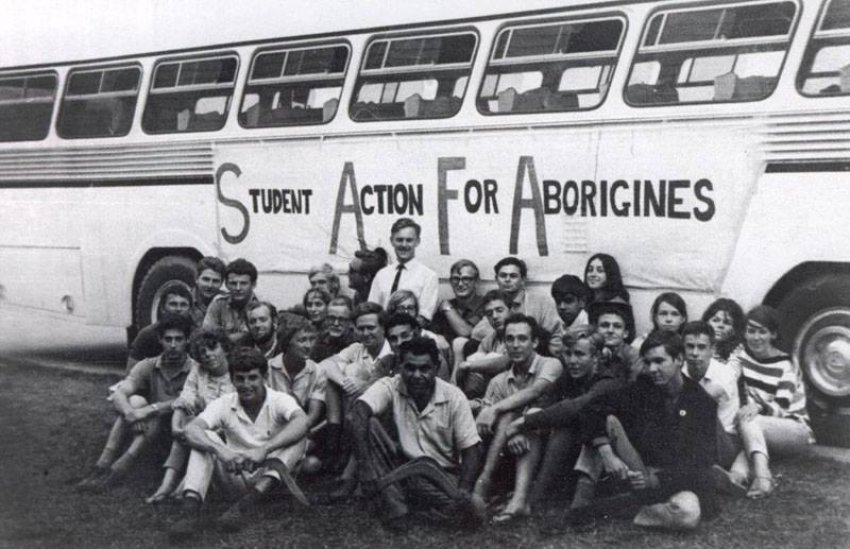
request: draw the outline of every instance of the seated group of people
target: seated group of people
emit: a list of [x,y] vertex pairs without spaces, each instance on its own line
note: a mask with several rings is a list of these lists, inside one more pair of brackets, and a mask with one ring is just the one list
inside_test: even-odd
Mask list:
[[747,314],[731,299],[717,299],[698,321],[689,321],[685,301],[677,293],[661,293],[651,308],[654,330],[636,340],[634,318],[617,262],[605,253],[591,256],[582,279],[567,274],[554,281],[549,295],[526,290],[527,268],[521,259],[506,256],[493,267],[497,289],[478,295],[479,269],[471,260],[454,263],[449,278],[454,297],[440,301],[438,275],[415,258],[421,229],[412,219],[402,217],[390,229],[396,262],[388,266],[384,250],[358,252],[349,272],[350,295],[340,288],[339,278],[327,264],[310,270],[310,287],[301,304],[282,311],[255,296],[258,272],[251,262],[207,257],[198,262],[195,289],[171,283],[161,293],[159,321],[139,332],[130,348],[127,377],[109,389],[117,417],[93,470],[79,484],[80,491],[106,491],[132,470],[136,458],[162,435],[171,435],[163,480],[148,502],[180,498],[185,512],[168,530],[175,540],[191,536],[198,528],[199,511],[212,479],[237,501],[217,520],[223,529],[241,529],[249,508],[281,484],[299,501],[309,502],[294,477],[324,471],[339,475],[337,488],[321,499],[336,503],[359,495],[372,499],[383,526],[403,532],[411,516],[421,514],[457,526],[510,522],[543,509],[554,496],[572,497],[567,516],[553,527],[586,528],[599,515],[631,512],[637,525],[688,530],[719,512],[717,490],[756,499],[770,495],[775,486],[768,460],[799,451],[812,441],[801,377],[788,357],[775,346],[780,322],[776,310],[760,305]]

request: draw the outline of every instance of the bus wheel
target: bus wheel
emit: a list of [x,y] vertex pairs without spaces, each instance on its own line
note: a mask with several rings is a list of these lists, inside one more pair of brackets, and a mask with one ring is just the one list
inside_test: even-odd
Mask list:
[[195,279],[195,261],[185,256],[166,256],[153,263],[143,277],[137,291],[134,307],[134,319],[136,328],[140,329],[156,321],[156,314],[162,298],[162,290],[168,284],[174,282],[183,283],[191,292]]
[[850,277],[838,275],[825,275],[809,281],[795,290],[782,302],[780,309],[785,318],[783,337],[786,342],[794,342],[791,351],[793,360],[803,373],[807,391],[807,405],[818,443],[830,445],[850,446]]

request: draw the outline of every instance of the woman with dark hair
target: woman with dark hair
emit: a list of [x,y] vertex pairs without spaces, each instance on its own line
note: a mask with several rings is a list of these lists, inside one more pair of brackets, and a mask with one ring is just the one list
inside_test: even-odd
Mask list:
[[324,327],[328,306],[332,298],[329,292],[319,287],[307,290],[303,298],[303,305],[308,319],[314,326],[318,330],[322,330]]
[[[650,313],[651,319],[653,326],[652,332],[657,331],[668,331],[680,334],[682,328],[688,320],[687,306],[683,298],[677,292],[665,292],[658,295],[654,301]],[[638,338],[632,342],[632,346],[636,349],[640,349],[648,334]]]
[[[739,372],[745,381],[747,403],[741,406],[736,417],[739,425],[754,420],[763,432],[767,450],[771,456],[794,455],[814,441],[806,409],[806,398],[801,375],[789,357],[775,346],[777,340],[780,321],[778,312],[770,307],[762,305],[754,308],[746,315],[744,348],[730,358],[729,365]],[[748,494],[751,498],[765,497],[773,491],[774,485],[772,476],[756,476],[751,482]]]
[[702,320],[711,326],[715,334],[715,359],[726,364],[733,353],[742,346],[744,339],[745,316],[742,309],[738,303],[731,299],[725,298],[719,298],[707,307],[702,316]]
[[623,284],[620,268],[615,258],[610,255],[602,253],[597,253],[590,257],[586,265],[584,281],[592,293],[592,302],[603,302],[618,298],[628,302],[630,298],[629,293]]

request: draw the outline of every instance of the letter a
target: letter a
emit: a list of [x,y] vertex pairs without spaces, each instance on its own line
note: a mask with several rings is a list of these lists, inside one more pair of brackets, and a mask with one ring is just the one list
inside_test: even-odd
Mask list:
[[[535,215],[536,233],[539,256],[548,256],[548,250],[543,205],[534,162],[532,156],[521,156],[518,165],[512,212],[510,244],[509,253],[513,255],[518,254],[518,242],[522,208],[529,208],[533,210]],[[522,199],[523,187],[526,172],[531,186],[531,199]]]
[[[347,213],[353,213],[355,216],[358,241],[361,249],[365,249],[366,245],[364,236],[363,219],[354,170],[352,162],[346,162],[342,174],[337,197],[330,245],[329,250],[329,254],[333,255],[337,252],[341,219],[342,214]],[[344,202],[345,191],[347,182],[350,183],[350,190],[353,200],[353,204],[347,206]]]

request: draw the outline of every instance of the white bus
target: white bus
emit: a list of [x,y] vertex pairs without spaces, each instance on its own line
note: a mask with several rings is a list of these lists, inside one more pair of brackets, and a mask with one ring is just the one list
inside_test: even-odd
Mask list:
[[850,418],[850,243],[843,220],[850,201],[850,0],[482,2],[459,3],[439,0],[419,10],[378,2],[320,2],[294,15],[289,3],[249,3],[232,10],[207,8],[203,17],[181,17],[164,1],[121,40],[98,41],[101,25],[68,34],[84,39],[2,52],[0,74],[0,294],[3,306],[23,307],[92,324],[127,326],[148,324],[161,286],[171,279],[191,282],[193,263],[203,255],[250,258],[261,271],[258,293],[280,304],[296,303],[307,286],[305,271],[325,260],[343,272],[356,249],[387,244],[389,227],[400,216],[412,216],[423,225],[422,259],[445,278],[450,264],[463,256],[477,262],[485,275],[506,254],[524,258],[540,291],[560,273],[581,273],[590,254],[607,251],[620,261],[641,328],[648,325],[648,304],[662,290],[680,291],[696,317],[717,296],[733,297],[746,308],[765,302],[784,312],[783,340],[806,377],[812,416],[821,442],[850,440],[844,422]]

